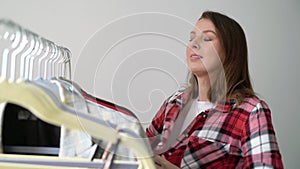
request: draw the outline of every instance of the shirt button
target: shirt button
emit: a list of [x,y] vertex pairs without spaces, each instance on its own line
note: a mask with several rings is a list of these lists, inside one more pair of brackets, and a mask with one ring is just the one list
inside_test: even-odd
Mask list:
[[171,156],[173,154],[170,152],[168,152],[168,156]]

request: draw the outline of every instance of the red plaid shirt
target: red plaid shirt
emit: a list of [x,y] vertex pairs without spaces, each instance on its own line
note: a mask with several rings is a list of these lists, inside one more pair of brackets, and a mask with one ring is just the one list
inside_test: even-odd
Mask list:
[[[234,107],[234,102],[226,102],[217,104],[216,107],[203,112],[196,117],[182,134],[176,135],[174,138],[174,133],[178,133],[178,126],[175,125],[179,118],[180,111],[185,105],[189,95],[182,92],[177,92],[170,98],[166,100],[154,118],[146,133],[149,139],[155,154],[164,154],[169,161],[181,168],[212,168],[216,169],[223,168],[275,168],[279,169],[284,167],[283,166],[272,123],[270,111],[266,103],[256,97],[246,98],[241,105]],[[176,139],[172,143],[172,138]]]

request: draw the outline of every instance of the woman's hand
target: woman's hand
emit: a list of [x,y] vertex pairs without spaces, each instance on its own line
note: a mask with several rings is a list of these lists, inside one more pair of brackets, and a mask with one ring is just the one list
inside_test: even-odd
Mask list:
[[160,156],[156,155],[155,154],[154,159],[156,166],[157,169],[179,169],[179,167],[178,167],[167,160],[164,156],[165,155]]

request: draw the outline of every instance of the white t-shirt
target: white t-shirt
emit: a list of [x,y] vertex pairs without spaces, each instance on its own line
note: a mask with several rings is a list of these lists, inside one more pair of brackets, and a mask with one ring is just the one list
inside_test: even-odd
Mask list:
[[200,114],[206,110],[213,108],[213,104],[211,102],[207,101],[199,101],[196,99],[194,100],[193,100],[192,104],[187,114],[182,126],[180,134],[181,133],[182,133],[194,119],[198,114]]

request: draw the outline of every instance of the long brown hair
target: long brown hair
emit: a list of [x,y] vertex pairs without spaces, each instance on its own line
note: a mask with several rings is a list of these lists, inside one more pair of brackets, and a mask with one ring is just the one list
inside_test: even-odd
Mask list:
[[[202,14],[199,20],[202,19],[209,19],[213,23],[215,27],[225,54],[225,58],[222,60],[223,72],[224,78],[216,78],[211,87],[208,93],[208,97],[212,103],[216,103],[224,100],[225,99],[229,100],[234,99],[238,105],[243,101],[245,97],[253,96],[255,95],[251,84],[248,67],[248,55],[246,38],[243,30],[241,26],[234,20],[218,12],[207,11]],[[188,78],[189,84],[189,88],[192,89],[192,94],[193,98],[198,97],[198,83],[196,77],[189,71]]]

